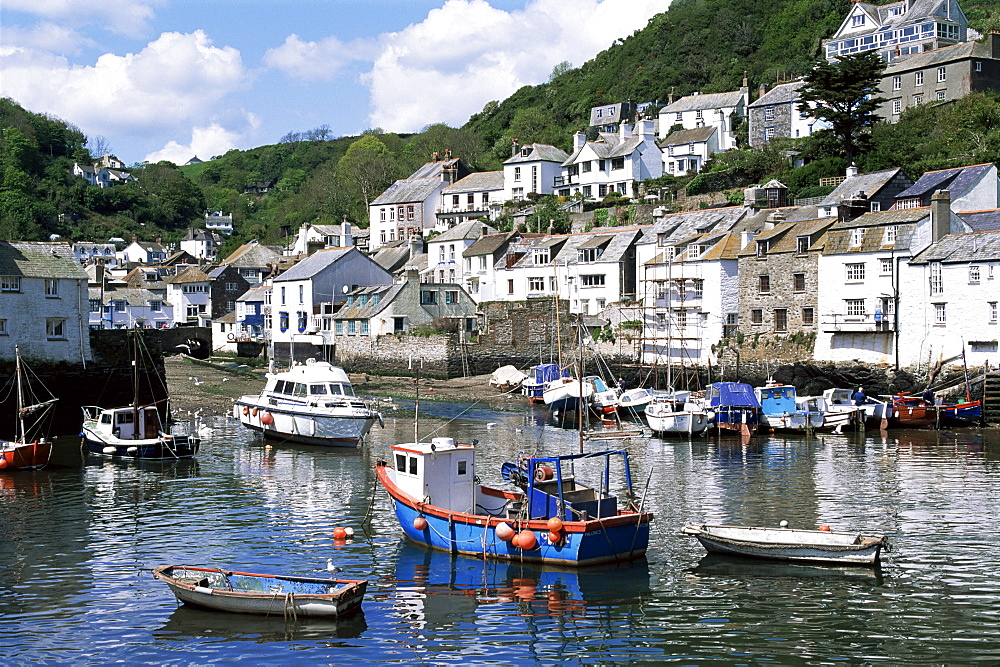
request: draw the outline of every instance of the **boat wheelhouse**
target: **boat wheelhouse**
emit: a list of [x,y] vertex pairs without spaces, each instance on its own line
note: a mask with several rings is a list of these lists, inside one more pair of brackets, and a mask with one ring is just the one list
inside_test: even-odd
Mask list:
[[761,406],[761,422],[771,430],[800,432],[811,431],[824,426],[824,416],[821,411],[801,409],[797,403],[797,395],[795,387],[791,385],[770,384],[764,387],[758,387],[755,391]]

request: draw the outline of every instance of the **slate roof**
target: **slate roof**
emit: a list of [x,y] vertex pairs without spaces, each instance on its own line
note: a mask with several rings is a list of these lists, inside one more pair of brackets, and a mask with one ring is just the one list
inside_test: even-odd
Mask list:
[[[517,154],[504,161],[504,164],[510,164],[539,161],[545,161],[556,162],[561,164],[569,157],[566,152],[552,145],[536,143],[522,145]],[[531,146],[531,152],[526,156],[522,155],[523,149]]]
[[[878,23],[873,25],[871,29],[865,30],[852,30],[850,34],[842,36],[852,38],[859,37],[880,31],[886,28],[895,28],[926,21],[930,17],[934,15],[937,8],[943,4],[941,0],[903,0],[905,1],[881,5],[877,5],[870,3],[856,3],[861,7],[871,16],[877,18]],[[892,14],[891,9],[901,7],[904,11],[898,14]],[[842,25],[846,25],[847,18]],[[944,0],[945,4],[949,0]],[[941,13],[942,18],[945,13]],[[842,31],[838,29],[838,34]]]
[[[125,301],[128,306],[137,307],[142,307],[147,306],[150,301],[160,301],[163,305],[172,307],[172,304],[164,300],[159,296],[147,289],[135,288],[123,288],[112,290],[105,290],[103,296],[103,304],[109,304],[113,301]],[[90,300],[97,300],[101,299],[101,288],[89,288],[88,292]]]
[[426,163],[416,170],[407,180],[412,179],[420,179],[432,177],[437,178],[440,183],[441,177],[442,172],[446,167],[451,168],[457,168],[459,165],[459,158],[453,158],[451,159],[434,161]]
[[217,243],[221,243],[221,237],[218,233],[209,231],[199,228],[189,228],[182,240],[187,241],[212,241]]
[[1000,261],[1000,230],[990,230],[988,231],[945,235],[938,243],[933,243],[914,257],[910,263],[915,264],[937,261],[944,263],[964,263],[993,262]]
[[825,206],[837,206],[844,200],[854,196],[860,192],[864,192],[869,199],[893,179],[896,175],[902,172],[902,168],[892,168],[848,177],[823,199],[820,205]]
[[[560,241],[565,243],[551,254],[549,261],[541,266],[550,267],[559,257],[559,264],[564,260],[571,265],[583,265],[620,262],[637,239],[641,237],[644,227],[607,228],[594,231],[574,234],[549,236],[532,244],[532,248],[539,247],[555,247]],[[577,251],[579,248],[605,246],[597,262],[580,262]],[[514,265],[520,267],[534,267],[534,253],[528,252]],[[498,262],[505,262],[503,258]]]
[[478,220],[467,220],[452,227],[429,241],[433,243],[438,242],[460,240],[468,240],[477,239],[483,235],[482,230],[485,225],[489,234],[495,234],[498,230]]
[[744,95],[743,91],[730,91],[719,93],[690,95],[683,97],[661,109],[659,113],[673,113],[697,110],[715,109],[738,106]]
[[504,190],[504,171],[490,171],[488,172],[474,172],[443,188],[442,194],[455,194],[471,192],[492,191]]
[[274,279],[274,282],[281,282],[310,279],[318,274],[352,251],[357,252],[353,246],[348,248],[329,248],[318,250],[313,254],[301,260]]
[[672,145],[677,145],[706,142],[719,130],[715,125],[697,128],[675,131],[660,141],[658,145],[662,147],[666,147]]
[[263,302],[266,300],[266,296],[272,289],[270,285],[261,285],[249,288],[246,292],[236,299],[236,301],[253,302]]
[[[765,231],[756,236],[753,243],[749,244],[738,253],[742,257],[752,256],[756,254],[756,241],[769,241],[766,255],[770,255],[796,252],[798,248],[798,238],[802,236],[816,237],[837,222],[832,218],[819,218],[821,219],[798,221],[786,221],[778,223],[774,228]],[[822,240],[812,237],[809,250],[816,250],[822,247]]]
[[573,164],[586,147],[590,147],[598,158],[607,159],[615,157],[622,157],[630,155],[643,143],[644,139],[642,135],[635,136],[622,140],[618,134],[612,133],[600,133],[597,140],[587,142],[573,153],[561,166],[567,166]]
[[962,212],[958,214],[974,231],[983,231],[1000,229],[1000,209],[990,209],[990,210],[967,212]]
[[177,284],[203,282],[210,282],[212,278],[196,267],[187,267],[175,276],[169,278],[164,281],[169,284]]
[[433,177],[402,179],[398,180],[371,202],[371,206],[392,204],[425,202],[444,184],[440,176]]
[[45,278],[66,278],[86,280],[88,276],[77,260],[70,244],[63,242],[10,242],[0,242],[0,275]]
[[278,263],[281,259],[281,255],[277,252],[269,247],[256,242],[251,242],[243,245],[232,253],[221,262],[238,268],[263,268]]
[[678,240],[684,239],[696,234],[719,231],[728,231],[744,219],[748,214],[748,209],[740,206],[692,211],[669,214],[655,221],[653,225],[646,227],[642,238],[637,244],[657,243],[660,234],[667,234],[667,241],[671,246]]
[[236,323],[236,311],[230,311],[222,316],[214,319],[213,322],[215,323],[232,324]]
[[[363,286],[351,291],[349,295],[354,297],[354,303],[349,305],[345,302],[335,314],[334,319],[342,320],[347,319],[370,319],[388,307],[399,293],[405,288],[406,283],[402,282],[389,285]],[[357,298],[362,295],[369,297],[364,305],[360,305]],[[371,295],[378,295],[378,303],[372,303]]]
[[991,163],[971,166],[926,172],[911,186],[896,196],[897,199],[903,199],[917,197],[923,198],[936,190],[950,190],[952,200],[959,198],[974,186],[987,171],[994,167]]
[[[929,206],[910,209],[869,212],[850,220],[836,222],[825,236],[823,251],[826,255],[845,254],[859,252],[866,253],[892,249],[899,251],[909,250],[911,240],[917,223],[930,215]],[[885,227],[893,225],[897,227],[895,244],[883,245]],[[864,228],[862,244],[854,247],[850,246],[851,229]]]
[[528,233],[521,233],[517,231],[497,233],[482,236],[478,239],[463,252],[463,257],[469,257],[481,255],[492,255],[501,249],[509,242],[513,240],[522,239],[526,241],[542,238],[544,234]]
[[807,84],[801,80],[788,83],[779,84],[767,92],[757,100],[747,105],[752,108],[777,105],[789,103],[797,101],[800,97],[800,89]]
[[938,66],[958,60],[970,58],[977,58],[992,59],[993,57],[989,44],[970,41],[915,54],[895,56],[892,63],[887,67],[882,76],[884,78],[910,71]]

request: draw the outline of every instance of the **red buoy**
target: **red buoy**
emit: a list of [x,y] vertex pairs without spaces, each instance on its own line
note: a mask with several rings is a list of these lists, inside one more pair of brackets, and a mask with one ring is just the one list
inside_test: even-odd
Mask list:
[[557,545],[561,541],[562,535],[560,532],[549,532],[547,537],[550,544]]
[[425,531],[428,527],[428,522],[423,516],[419,516],[414,519],[413,524],[414,528],[419,531]]
[[515,547],[520,547],[520,533],[514,533],[510,541],[511,545]]
[[530,530],[525,529],[520,532],[518,536],[518,546],[523,549],[528,550],[534,549],[537,545],[537,539],[534,533]]
[[830,526],[826,525],[823,525],[819,527],[819,531],[829,532],[831,530]]
[[268,426],[273,425],[274,419],[270,412],[264,412],[259,419],[261,423]]
[[346,539],[347,535],[347,531],[342,527],[334,527],[333,534],[334,539]]
[[548,520],[547,525],[551,532],[560,532],[563,528],[563,524],[562,520],[558,517],[553,517]]

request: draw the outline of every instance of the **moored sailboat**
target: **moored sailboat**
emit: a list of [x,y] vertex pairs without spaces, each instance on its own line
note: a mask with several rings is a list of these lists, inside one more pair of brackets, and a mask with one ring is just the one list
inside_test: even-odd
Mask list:
[[[15,345],[16,419],[15,435],[13,440],[0,440],[0,470],[33,470],[42,468],[47,465],[51,457],[52,443],[41,432],[58,399],[49,394],[50,398],[43,400],[37,399],[30,386],[26,382],[26,370],[20,355],[19,348]],[[26,418],[39,413],[30,427],[26,425]]]

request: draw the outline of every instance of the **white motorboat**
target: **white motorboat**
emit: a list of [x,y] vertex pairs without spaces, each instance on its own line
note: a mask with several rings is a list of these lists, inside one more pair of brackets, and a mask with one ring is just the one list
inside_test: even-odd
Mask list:
[[822,424],[819,428],[823,430],[830,430],[838,434],[843,432],[844,428],[853,428],[864,423],[864,413],[858,408],[852,409],[848,406],[844,406],[839,410],[831,410],[826,399],[821,396],[796,397],[796,404],[799,410],[811,414],[822,414],[823,418]]
[[570,377],[562,377],[549,383],[542,395],[544,404],[554,413],[558,413],[575,411],[581,402],[588,404],[594,392],[594,386],[588,382],[582,382]]
[[235,401],[233,414],[244,426],[262,432],[263,436],[308,444],[334,446],[354,446],[365,437],[376,421],[384,427],[382,415],[364,400],[355,396],[353,387],[347,374],[343,369],[330,364],[309,359],[305,364],[296,364],[286,371],[268,374],[265,387],[259,395],[245,395]]
[[649,428],[656,433],[682,435],[701,435],[706,432],[711,420],[711,414],[694,403],[684,402],[682,409],[678,409],[673,401],[662,399],[657,399],[647,404],[644,411]]
[[852,411],[860,409],[864,414],[865,426],[873,428],[886,428],[888,419],[892,417],[892,402],[884,402],[867,396],[864,403],[856,404],[853,398],[855,390],[842,388],[832,388],[824,391],[823,396],[829,411]]

